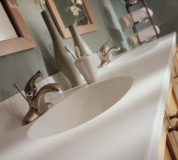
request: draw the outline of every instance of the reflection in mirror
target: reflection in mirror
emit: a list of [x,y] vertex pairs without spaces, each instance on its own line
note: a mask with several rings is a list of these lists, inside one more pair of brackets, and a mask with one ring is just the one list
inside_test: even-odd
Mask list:
[[[55,23],[58,30],[63,38],[67,38],[71,37],[71,35],[69,30],[67,27],[75,22],[76,22],[78,23],[77,28],[79,34],[83,34],[95,31],[98,29],[95,22],[94,17],[93,17],[89,6],[87,0],[83,0],[82,8],[80,8],[84,11],[82,12],[77,16],[76,20],[72,14],[73,13],[67,12],[70,13],[68,17],[69,17],[69,22],[67,19],[67,15],[65,11],[67,4],[67,0],[46,0],[46,3],[49,10]],[[79,7],[78,5],[77,7]],[[83,14],[84,13],[86,14]]]
[[76,26],[78,26],[90,24],[90,21],[87,14],[85,9],[83,5],[76,5],[80,10],[78,16],[75,17],[72,13],[71,11],[66,12],[65,9],[66,7],[67,9],[67,4],[66,2],[68,1],[64,0],[54,0],[55,6],[56,4],[57,9],[60,14],[62,19],[65,26],[66,27],[70,26],[68,25],[70,24],[74,24],[75,22]]
[[1,1],[0,2],[0,21],[1,19],[0,23],[0,27],[1,25],[0,30],[0,41],[9,39],[18,38],[18,36],[12,24],[11,23],[11,22],[5,10]]

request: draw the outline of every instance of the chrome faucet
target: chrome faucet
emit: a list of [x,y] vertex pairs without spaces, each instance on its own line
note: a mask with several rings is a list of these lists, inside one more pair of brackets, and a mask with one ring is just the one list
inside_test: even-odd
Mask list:
[[112,39],[109,39],[107,42],[102,45],[98,52],[99,54],[99,55],[101,62],[99,66],[100,67],[102,67],[106,65],[110,62],[109,57],[109,55],[113,52],[121,50],[120,49],[120,47],[115,47],[117,46],[112,47],[109,49],[107,49],[107,45],[112,42]]
[[[24,96],[29,105],[29,110],[24,118],[22,122],[23,125],[27,124],[31,122],[47,111],[48,109],[52,107],[53,104],[51,103],[46,103],[45,100],[45,94],[49,92],[58,92],[61,88],[61,86],[59,84],[55,83],[51,83],[44,86],[38,91],[36,86],[35,83],[34,83],[37,78],[43,74],[39,69],[31,78],[30,78],[26,85],[24,90],[25,92],[26,97]],[[17,86],[16,87],[17,89]]]

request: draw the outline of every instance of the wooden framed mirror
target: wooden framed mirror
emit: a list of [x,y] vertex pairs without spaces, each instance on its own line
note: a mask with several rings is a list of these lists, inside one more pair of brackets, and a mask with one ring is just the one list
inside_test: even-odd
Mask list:
[[[70,31],[69,30],[65,24],[64,25],[64,20],[61,15],[63,15],[59,13],[62,11],[64,16],[65,8],[66,7],[59,8],[60,5],[57,5],[57,3],[63,4],[67,4],[66,3],[67,0],[46,0],[46,3],[48,8],[55,23],[58,30],[63,38],[67,38],[71,37]],[[77,26],[77,31],[78,29],[79,34],[83,34],[91,32],[98,30],[97,26],[95,22],[94,17],[93,17],[87,1],[88,0],[84,0],[81,2],[83,2],[82,6],[84,11],[85,11],[86,16],[88,19],[89,23],[87,24]]]
[[15,53],[29,49],[36,47],[35,46],[35,44],[29,31],[28,30],[26,25],[24,21],[16,3],[15,0],[0,0],[0,44],[0,57],[3,56]]

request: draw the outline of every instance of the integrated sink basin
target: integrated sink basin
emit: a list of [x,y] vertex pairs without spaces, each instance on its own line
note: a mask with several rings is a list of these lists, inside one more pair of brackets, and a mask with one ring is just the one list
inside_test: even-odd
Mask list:
[[70,96],[61,101],[57,103],[48,111],[43,115],[33,122],[29,129],[28,134],[29,138],[41,138],[48,137],[62,133],[72,129],[81,125],[96,117],[111,107],[119,101],[128,91],[131,87],[133,83],[133,79],[130,77],[118,77],[100,82],[90,85],[86,86],[82,89],[76,92]]

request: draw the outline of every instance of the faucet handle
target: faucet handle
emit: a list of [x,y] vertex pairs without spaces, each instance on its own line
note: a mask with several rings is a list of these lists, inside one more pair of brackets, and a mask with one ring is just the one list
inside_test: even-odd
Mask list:
[[16,82],[15,84],[14,82],[13,86],[17,89],[24,99],[28,102],[26,97],[24,95],[20,90]]
[[25,93],[27,97],[34,97],[32,96],[36,95],[37,91],[37,88],[34,82],[35,82],[35,80],[40,76],[44,74],[40,71],[42,70],[38,70],[29,80],[26,85],[24,89]]
[[99,50],[101,52],[105,52],[106,46],[113,41],[111,40],[113,39],[110,39],[104,43]]

